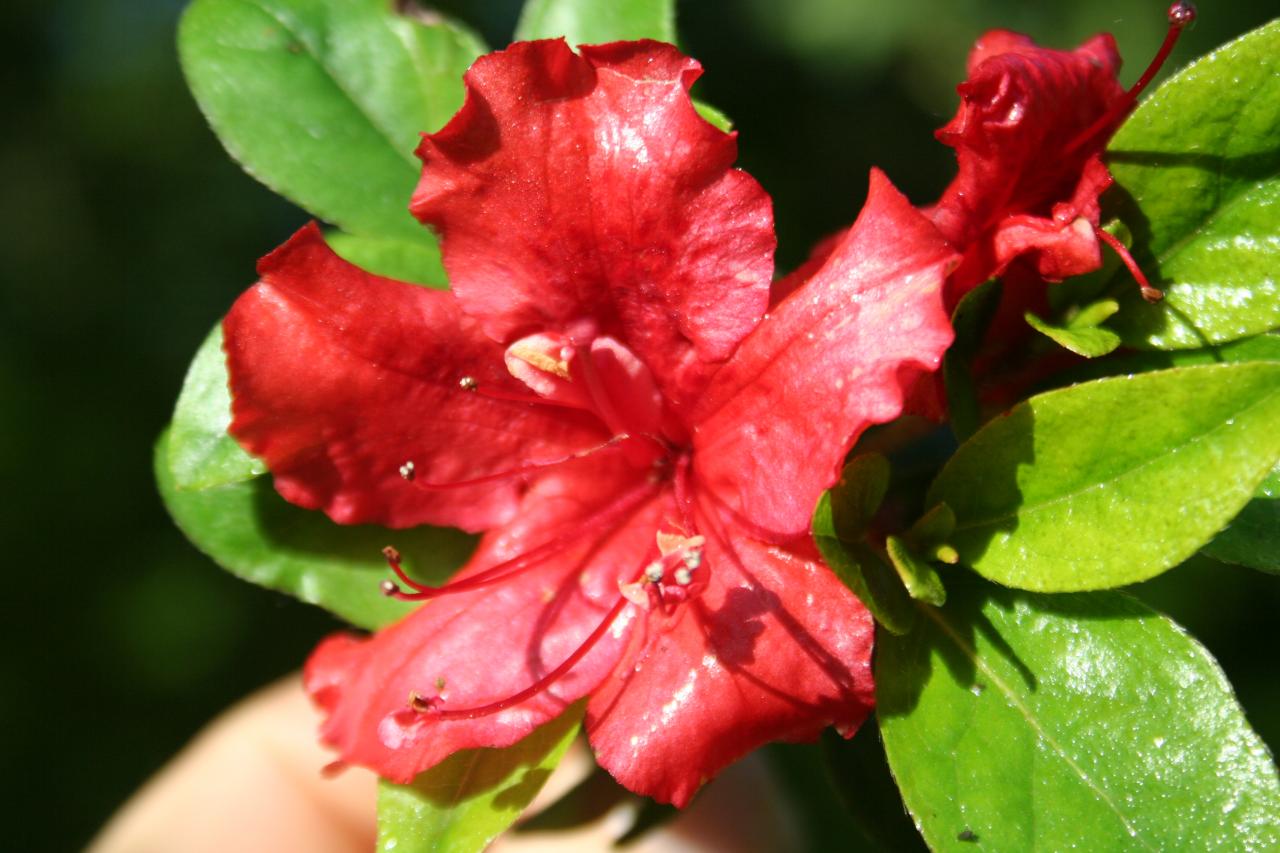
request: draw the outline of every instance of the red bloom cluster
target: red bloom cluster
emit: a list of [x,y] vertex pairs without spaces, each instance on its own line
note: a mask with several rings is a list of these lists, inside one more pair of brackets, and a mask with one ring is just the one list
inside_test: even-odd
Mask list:
[[958,175],[926,214],[964,258],[948,285],[948,304],[1020,259],[1039,279],[1055,281],[1093,271],[1101,265],[1099,238],[1120,252],[1149,298],[1159,298],[1120,245],[1100,229],[1099,196],[1114,180],[1102,161],[1103,151],[1173,47],[1179,34],[1195,17],[1194,7],[1185,0],[1178,0],[1169,8],[1170,31],[1155,59],[1137,83],[1127,91],[1117,83],[1120,57],[1110,34],[1096,35],[1072,52],[1041,48],[1024,35],[997,30],[980,37],[968,59],[968,79],[958,87],[962,102],[955,117],[937,133],[939,139],[957,151]]
[[333,255],[313,225],[261,262],[261,281],[237,302],[224,323],[237,439],[269,465],[282,496],[345,523],[446,524],[486,532],[474,557],[451,583],[435,589],[403,579],[390,593],[426,602],[409,617],[365,640],[344,634],[325,641],[307,665],[306,687],[329,715],[322,735],[346,759],[403,782],[461,748],[508,745],[587,695],[587,731],[600,763],[631,789],[682,805],[726,764],[767,740],[811,738],[829,724],[850,735],[871,709],[871,618],[819,559],[808,531],[812,509],[861,431],[900,414],[904,387],[936,367],[951,338],[940,290],[956,259],[934,227],[876,172],[862,216],[811,279],[783,303],[769,307],[774,239],[769,199],[752,178],[733,168],[736,140],[700,119],[687,95],[699,66],[667,45],[642,42],[570,49],[561,42],[534,42],[484,57],[466,74],[467,102],[453,121],[418,150],[425,169],[411,209],[439,231],[452,292],[442,293],[370,276]]
[[957,150],[958,175],[936,204],[921,213],[875,171],[865,207],[850,230],[826,242],[801,271],[774,285],[770,200],[752,178],[732,168],[737,143],[698,117],[687,92],[701,69],[670,46],[643,41],[571,49],[557,41],[522,43],[479,60],[466,75],[467,101],[450,124],[421,143],[424,172],[410,209],[439,232],[452,291],[437,292],[369,275],[336,257],[311,225],[260,263],[261,281],[238,301],[224,322],[236,438],[269,465],[282,496],[345,523],[453,525],[485,534],[475,555],[450,583],[434,588],[413,581],[390,549],[388,593],[424,605],[374,637],[334,636],[319,647],[306,668],[306,687],[328,716],[322,734],[344,759],[403,782],[462,748],[509,745],[586,696],[586,728],[599,762],[630,789],[681,805],[725,765],[767,740],[811,738],[829,724],[851,735],[872,707],[871,617],[821,562],[808,531],[812,509],[862,430],[900,415],[907,393],[936,368],[952,337],[943,305],[1017,261],[1050,281],[1099,266],[1099,195],[1112,181],[1099,155],[1151,73],[1127,93],[1116,81],[1119,58],[1109,35],[1067,52],[1039,48],[1023,36],[993,31],[977,42],[959,112],[938,136]]

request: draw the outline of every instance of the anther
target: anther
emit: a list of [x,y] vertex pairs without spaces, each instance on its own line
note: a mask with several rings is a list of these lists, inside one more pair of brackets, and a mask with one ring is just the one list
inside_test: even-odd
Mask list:
[[401,477],[407,481],[412,481],[415,476],[415,463],[411,460],[399,466],[399,473]]
[[387,597],[394,597],[401,593],[401,591],[397,584],[389,580],[383,580],[380,585],[380,590],[383,595]]
[[689,568],[679,567],[673,574],[676,583],[681,586],[688,586],[692,581],[692,576]]
[[664,574],[664,570],[661,561],[654,561],[647,565],[644,571],[645,579],[650,583],[656,584],[662,581]]
[[410,693],[408,703],[410,708],[417,713],[427,713],[433,706],[432,701],[428,698],[423,696],[415,691]]
[[1173,27],[1184,28],[1195,22],[1197,14],[1196,6],[1188,0],[1176,0],[1169,8],[1167,13],[1169,22]]
[[460,378],[458,383],[460,388],[465,391],[475,391],[478,387],[478,381],[473,377],[468,375]]
[[686,569],[691,572],[696,570],[701,566],[703,557],[701,549],[695,549],[687,552],[684,556],[683,560]]

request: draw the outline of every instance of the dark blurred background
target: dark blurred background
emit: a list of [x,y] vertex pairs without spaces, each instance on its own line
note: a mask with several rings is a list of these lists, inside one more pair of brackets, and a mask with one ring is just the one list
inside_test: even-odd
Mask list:
[[[0,134],[0,479],[3,488],[3,685],[0,689],[0,754],[3,758],[6,850],[66,850],[81,847],[112,811],[206,721],[238,697],[299,665],[312,644],[335,623],[323,613],[227,576],[189,546],[166,517],[151,482],[150,446],[168,418],[188,361],[204,335],[252,278],[254,261],[289,235],[305,216],[241,173],[222,151],[185,89],[175,55],[174,30],[184,0],[6,0],[0,7],[0,51],[7,130]],[[685,0],[679,5],[684,46],[707,66],[700,97],[728,112],[740,129],[741,162],[775,197],[783,267],[798,263],[816,239],[851,221],[861,202],[870,165],[880,165],[917,203],[931,200],[951,174],[952,157],[931,135],[953,111],[967,45],[988,26],[1022,30],[1053,46],[1068,48],[1099,29],[1114,32],[1127,61],[1125,83],[1134,80],[1164,35],[1164,0],[1082,0],[1034,5],[1012,0],[735,0]],[[1184,624],[1219,657],[1258,730],[1273,747],[1280,744],[1280,681],[1274,674],[1273,618],[1280,609],[1280,582],[1242,570],[1184,566],[1139,591]],[[1175,67],[1274,15],[1273,1],[1202,4],[1200,22],[1181,43],[1170,64]],[[518,11],[518,0],[438,3],[498,45],[507,43]]]

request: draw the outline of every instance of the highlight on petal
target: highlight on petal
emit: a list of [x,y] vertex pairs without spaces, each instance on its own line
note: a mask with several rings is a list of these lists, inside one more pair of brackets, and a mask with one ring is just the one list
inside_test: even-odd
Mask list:
[[[326,245],[318,228],[311,224],[260,263],[261,281],[237,300],[223,324],[234,410],[230,431],[249,452],[266,460],[281,494],[296,505],[323,510],[338,523],[373,522],[396,528],[428,523],[482,530],[513,517],[528,478],[494,476],[540,460],[563,457],[608,439],[598,422],[582,413],[526,405],[532,393],[504,369],[503,350],[466,317],[449,294],[372,276],[338,258]],[[464,483],[488,477],[493,480],[456,488],[430,489],[433,484]],[[412,482],[402,476],[401,467],[412,461]]]
[[875,703],[870,663],[874,629],[870,614],[817,558],[811,542],[803,536],[787,548],[763,543],[705,518],[709,579],[701,597],[667,615],[655,608],[636,629],[630,649],[611,675],[593,692],[587,711],[587,731],[598,762],[629,789],[683,807],[706,781],[732,762],[771,740],[811,740],[830,724],[851,737]]
[[936,133],[939,139],[956,150],[959,173],[928,214],[947,239],[966,254],[956,275],[951,300],[1000,271],[1022,251],[1035,252],[1047,279],[1078,274],[1084,259],[1099,255],[1093,231],[1073,227],[1079,217],[1097,225],[1097,196],[1110,182],[1098,157],[1111,129],[1094,126],[1126,96],[1116,77],[1121,62],[1113,38],[1106,34],[1096,36],[1074,51],[1041,48],[1024,35],[995,30],[981,37],[969,58],[969,78],[957,88],[963,100],[955,117]]
[[[626,604],[613,619],[609,614],[620,601],[619,580],[637,576],[654,545],[654,531],[666,506],[651,484],[635,482],[631,468],[583,464],[543,477],[526,496],[517,518],[508,526],[491,531],[454,583],[473,582],[498,567],[502,581],[433,599],[396,624],[364,640],[343,633],[329,638],[314,652],[305,669],[305,687],[326,714],[321,738],[339,751],[341,760],[370,768],[386,778],[404,783],[459,749],[509,746],[592,690],[616,664],[627,643],[637,609]],[[517,695],[549,676],[604,624],[604,632],[568,671],[517,704],[470,719],[449,718],[438,713],[483,707]],[[520,566],[521,555],[535,555]]]
[[836,481],[844,455],[865,427],[890,420],[902,413],[904,396],[920,374],[936,370],[953,334],[942,303],[942,285],[956,258],[934,227],[877,171],[873,171],[867,202],[851,230],[833,250],[823,267],[772,311],[712,381],[694,413],[694,463],[697,480],[740,514],[740,523],[752,525],[773,540],[806,532],[819,494]]
[[419,151],[425,170],[412,202],[412,212],[441,233],[444,263],[457,298],[493,338],[505,344],[530,332],[559,332],[587,341],[601,333],[618,339],[646,362],[667,397],[677,408],[698,390],[712,366],[726,358],[767,308],[774,244],[770,199],[751,177],[730,167],[736,156],[735,135],[722,133],[698,116],[687,94],[701,67],[669,45],[646,41],[582,47],[576,55],[562,40],[521,43],[479,59],[466,75],[467,99],[460,113],[442,131],[425,137]]

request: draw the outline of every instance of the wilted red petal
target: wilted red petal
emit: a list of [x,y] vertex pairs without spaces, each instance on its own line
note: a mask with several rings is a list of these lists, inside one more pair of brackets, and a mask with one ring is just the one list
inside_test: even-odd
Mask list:
[[636,630],[630,650],[613,673],[594,691],[588,707],[587,728],[597,761],[629,789],[680,806],[686,805],[698,788],[730,763],[770,740],[810,740],[832,724],[848,737],[863,721],[874,704],[870,660],[874,630],[869,613],[817,558],[806,536],[787,549],[753,540],[734,529],[719,531],[708,521],[707,586],[701,597],[667,615],[655,608]]
[[773,310],[714,379],[694,412],[694,465],[698,480],[741,514],[742,518],[777,538],[806,532],[819,493],[835,482],[845,453],[865,427],[893,419],[902,412],[904,394],[922,372],[935,371],[953,335],[942,305],[941,287],[955,257],[932,225],[877,171],[873,171],[868,199],[855,224],[819,272]]
[[[331,637],[314,652],[304,672],[307,690],[327,714],[321,735],[345,761],[370,768],[385,777],[402,783],[461,749],[510,745],[593,689],[614,665],[625,647],[636,609],[628,604],[604,635],[568,673],[531,698],[506,709],[472,719],[440,719],[411,707],[414,695],[444,711],[480,707],[514,695],[536,683],[577,650],[619,600],[618,581],[634,579],[655,548],[654,534],[668,500],[625,467],[583,463],[541,478],[524,500],[518,518],[506,527],[488,533],[461,579],[569,533],[569,543],[555,556],[500,584],[433,600],[365,641],[345,634]],[[643,489],[637,509],[607,524],[584,523],[620,500],[635,498],[637,488]]]
[[519,44],[479,59],[466,75],[467,99],[462,111],[441,132],[425,137],[419,151],[426,167],[411,206],[417,216],[441,230],[445,267],[457,297],[495,339],[506,342],[530,332],[563,332],[587,340],[597,333],[614,336],[644,360],[676,408],[699,388],[712,363],[725,359],[767,308],[774,242],[769,198],[752,178],[730,167],[737,154],[734,136],[715,129],[697,115],[687,94],[701,67],[672,47],[654,42],[621,43],[570,50],[562,40]]
[[1098,35],[1071,52],[1038,47],[1028,37],[1004,31],[993,31],[980,38],[969,59],[969,79],[957,87],[963,99],[955,118],[938,132],[939,140],[956,149],[959,173],[929,214],[946,237],[966,255],[953,284],[962,293],[999,271],[1021,252],[1035,252],[1047,278],[1078,273],[1083,259],[1097,256],[1097,240],[1090,229],[1072,227],[1080,216],[1097,225],[1097,196],[1108,184],[1099,176],[1106,173],[1097,157],[1110,134],[1104,130],[1092,144],[1079,144],[1081,136],[1125,96],[1116,78],[1121,61],[1111,35]]
[[[446,491],[425,491],[420,484],[469,480],[582,450],[609,437],[589,414],[491,398],[491,391],[531,397],[532,393],[505,370],[502,347],[489,340],[448,294],[372,276],[336,257],[314,225],[305,228],[259,264],[262,280],[237,301],[223,323],[234,412],[230,431],[248,451],[266,460],[277,489],[290,502],[322,510],[341,523],[376,522],[393,528],[428,523],[482,530],[511,518],[526,486],[517,478]],[[417,482],[403,480],[398,468],[412,459]],[[476,382],[475,391],[460,387],[464,376]]]

